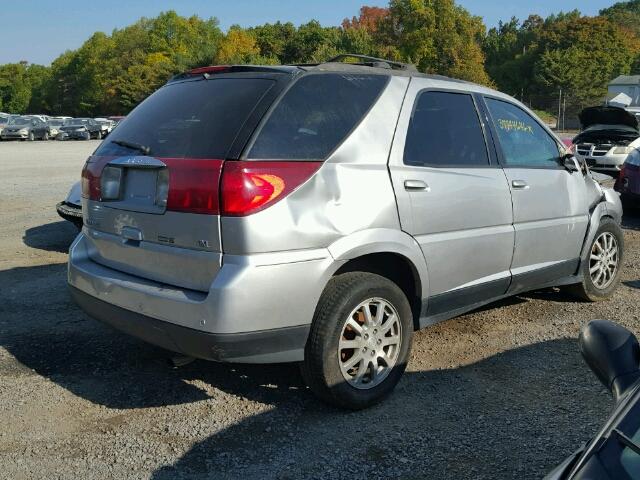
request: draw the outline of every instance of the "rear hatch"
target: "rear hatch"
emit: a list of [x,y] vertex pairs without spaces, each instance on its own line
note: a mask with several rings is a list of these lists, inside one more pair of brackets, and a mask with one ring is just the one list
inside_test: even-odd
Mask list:
[[224,159],[237,158],[255,127],[278,93],[291,78],[291,74],[284,72],[218,72],[214,75],[198,74],[171,82],[157,91],[137,107],[111,134],[88,160],[82,173],[84,221],[90,244],[90,255],[93,261],[130,274],[188,289],[207,291],[221,264],[221,244],[218,188]]

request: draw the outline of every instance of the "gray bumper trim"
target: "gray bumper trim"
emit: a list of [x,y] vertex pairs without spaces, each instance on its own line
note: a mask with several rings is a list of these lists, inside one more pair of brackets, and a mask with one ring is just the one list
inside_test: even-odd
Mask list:
[[208,360],[244,363],[275,363],[301,361],[304,357],[304,348],[310,327],[307,325],[270,330],[230,334],[216,334],[189,328],[163,321],[116,306],[98,299],[72,286],[68,286],[74,300],[90,317],[110,325],[123,332],[160,347],[189,356]]

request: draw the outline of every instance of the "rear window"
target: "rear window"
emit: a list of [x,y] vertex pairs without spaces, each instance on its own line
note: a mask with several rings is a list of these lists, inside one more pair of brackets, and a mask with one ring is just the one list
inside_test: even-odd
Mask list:
[[340,74],[312,74],[303,77],[293,84],[273,110],[261,129],[247,156],[250,159],[303,160],[324,160],[345,138],[366,114],[389,81],[389,77],[380,75]]
[[258,102],[274,83],[273,79],[219,78],[170,84],[158,90],[131,112],[110,135],[96,151],[96,155],[129,155],[138,153],[135,149],[116,144],[120,142],[148,147],[150,156],[169,158],[197,158],[224,159],[241,127]]

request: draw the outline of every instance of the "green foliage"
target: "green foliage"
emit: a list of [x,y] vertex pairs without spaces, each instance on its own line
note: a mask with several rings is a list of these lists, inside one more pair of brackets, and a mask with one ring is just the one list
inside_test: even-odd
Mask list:
[[632,0],[630,1],[617,3],[610,7],[600,11],[600,15],[608,19],[620,27],[627,30],[637,36],[640,35],[640,0]]
[[605,93],[607,82],[619,74],[640,73],[640,0],[621,2],[601,11],[599,17],[583,17],[578,11],[560,12],[545,19],[535,14],[522,21],[513,18],[486,32],[482,20],[450,0],[390,0],[388,8],[362,6],[358,16],[343,20],[341,26],[323,26],[315,20],[299,26],[279,22],[246,28],[235,25],[226,32],[221,31],[216,18],[183,17],[171,10],[152,18],[142,18],[133,24],[109,33],[96,32],[78,49],[63,53],[48,67],[23,63],[0,65],[0,109],[18,113],[51,113],[75,115],[125,114],[174,74],[196,67],[213,64],[281,64],[321,62],[341,53],[358,53],[414,63],[423,72],[442,74],[496,87],[524,99],[541,98],[536,106],[551,112],[557,110],[557,96],[560,89],[577,105],[598,102]]
[[27,66],[25,62],[24,63],[10,64],[0,65],[0,110],[11,112],[22,113],[29,111],[31,104],[41,105],[44,100],[41,96],[45,90],[43,86],[49,81],[50,75],[50,70],[46,67],[38,65],[31,65]]
[[606,94],[608,82],[616,76],[629,73],[634,59],[640,50],[636,42],[627,35],[624,30],[605,17],[584,17],[577,11],[553,15],[544,20],[536,16],[531,16],[522,24],[515,18],[489,31],[484,41],[487,71],[499,89],[526,99],[533,97],[541,99],[537,103],[540,108],[557,109],[557,97],[561,88],[571,104],[570,114],[588,104],[599,103]]

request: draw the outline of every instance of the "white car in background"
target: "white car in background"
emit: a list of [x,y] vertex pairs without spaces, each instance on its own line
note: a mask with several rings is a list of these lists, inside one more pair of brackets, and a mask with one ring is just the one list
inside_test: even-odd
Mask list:
[[638,118],[623,108],[612,106],[597,106],[584,109],[579,115],[582,131],[572,140],[575,147],[575,153],[579,160],[583,160],[594,170],[617,174],[628,157],[635,149],[640,148],[640,135]]
[[95,122],[99,124],[101,128],[102,138],[106,137],[113,129],[115,125],[113,121],[106,118],[94,118]]
[[76,182],[72,187],[65,200],[56,205],[56,209],[59,215],[64,219],[72,223],[80,230],[83,224],[82,215],[81,188],[81,182]]

